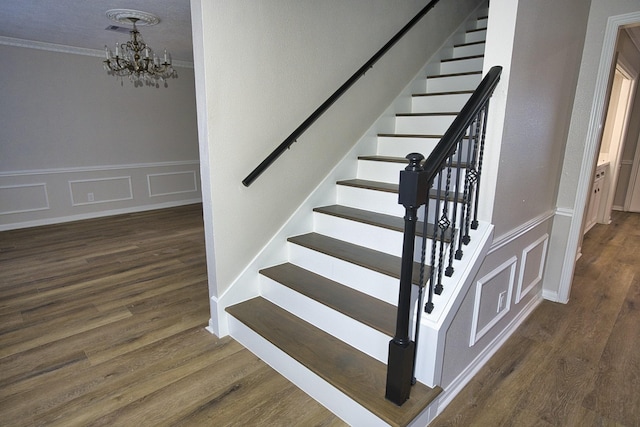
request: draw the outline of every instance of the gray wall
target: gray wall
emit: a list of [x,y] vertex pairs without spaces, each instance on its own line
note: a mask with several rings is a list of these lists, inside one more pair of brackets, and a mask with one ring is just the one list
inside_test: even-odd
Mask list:
[[583,0],[561,1],[541,0],[536,2],[520,1],[518,7],[504,128],[496,188],[493,221],[498,236],[534,218],[554,210],[565,145],[582,52],[588,14],[588,4]]
[[0,104],[0,229],[13,228],[186,203],[200,200],[198,148],[193,69],[178,68],[179,78],[170,80],[168,88],[134,88],[126,79],[123,84],[102,70],[101,58],[12,46],[0,45],[0,55],[4,58],[0,82],[2,97]]
[[607,26],[608,22],[627,22],[635,17],[640,18],[640,3],[636,0],[591,0],[589,15],[575,98],[572,110],[556,204],[559,215],[555,215],[550,248],[549,262],[545,276],[545,291],[548,298],[557,301],[568,302],[574,265],[582,232],[583,218],[592,181],[593,167],[598,156],[599,128],[603,123],[605,110],[604,106],[607,82],[604,76],[610,70],[611,58],[605,58],[602,73],[600,69],[603,52],[613,55],[613,50],[610,51],[609,42],[614,43],[616,38],[609,39]]

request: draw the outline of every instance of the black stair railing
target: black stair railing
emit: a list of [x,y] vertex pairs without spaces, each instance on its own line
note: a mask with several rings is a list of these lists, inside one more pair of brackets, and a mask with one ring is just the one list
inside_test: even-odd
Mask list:
[[[400,173],[399,202],[406,208],[399,296],[395,337],[389,343],[386,398],[398,405],[402,405],[409,397],[411,386],[415,381],[415,360],[421,313],[423,304],[425,312],[431,313],[434,308],[433,295],[443,293],[443,276],[452,276],[454,271],[453,259],[462,259],[463,247],[471,241],[470,230],[478,228],[479,185],[481,176],[489,101],[500,78],[502,67],[496,66],[491,68],[425,162],[423,154],[413,153],[406,156],[410,164]],[[412,341],[410,336],[411,302],[416,227],[422,206],[423,223],[418,294],[418,307]],[[434,224],[434,233],[431,239],[427,239],[427,225],[431,220]],[[425,286],[427,300],[425,304]],[[431,247],[428,251],[428,240]]]
[[438,0],[431,0],[428,4],[397,33],[361,67],[321,105],[273,151],[248,175],[242,181],[243,185],[247,187],[254,181],[277,159],[310,127],[316,121],[370,69],[374,66],[376,62],[380,59],[440,1]]

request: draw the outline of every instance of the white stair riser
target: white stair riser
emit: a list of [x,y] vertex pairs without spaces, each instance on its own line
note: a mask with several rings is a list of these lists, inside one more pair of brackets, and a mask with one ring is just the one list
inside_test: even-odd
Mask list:
[[481,74],[470,74],[466,75],[462,75],[442,77],[431,77],[427,79],[427,93],[432,93],[456,91],[467,90],[475,90],[482,79]]
[[261,336],[233,317],[229,315],[229,328],[231,336],[304,391],[351,425],[374,426],[387,426],[389,425],[359,404],[288,355],[273,345]]
[[452,61],[445,61],[441,62],[440,68],[440,72],[443,74],[459,73],[466,72],[478,71],[482,71],[484,57],[479,57],[477,58],[473,58],[456,60]]
[[345,261],[289,242],[289,261],[303,268],[376,298],[397,306],[398,290],[398,279],[367,269]]
[[349,317],[325,305],[303,295],[285,286],[266,277],[262,276],[261,281],[262,296],[289,312],[357,349],[386,364],[388,360],[388,344],[391,337]]
[[395,120],[395,125],[396,133],[411,134],[440,135],[444,134],[453,121],[455,117],[454,115],[445,115],[443,116],[397,116]]
[[475,28],[477,29],[482,28],[487,28],[488,24],[488,19],[486,18],[482,18],[484,19],[478,19],[476,22]]
[[[393,183],[399,183],[400,172],[405,169],[408,164],[391,162],[385,162],[366,160],[358,160],[358,178],[366,180]],[[451,183],[454,184],[459,172],[454,167],[451,172]],[[464,171],[461,169],[461,180],[464,180]],[[443,179],[446,179],[446,170],[443,175]]]
[[388,137],[378,137],[377,142],[377,154],[383,156],[406,157],[407,154],[417,152],[424,155],[430,153],[439,141],[439,138],[422,138],[400,137]]
[[[315,212],[314,217],[315,231],[324,235],[382,252],[401,257],[402,253],[403,232],[391,230],[342,218]],[[421,257],[422,237],[416,237],[414,251],[414,261],[420,261]],[[431,239],[427,240],[427,251],[431,251]]]
[[485,45],[483,42],[478,44],[466,45],[454,47],[453,52],[453,58],[459,58],[464,57],[484,54]]
[[486,30],[482,30],[467,32],[465,35],[465,43],[471,43],[479,41],[485,41],[486,39]]
[[461,94],[436,95],[426,96],[416,96],[412,97],[412,113],[452,112],[459,112],[470,97],[469,93],[465,93]]
[[404,208],[398,204],[398,195],[395,193],[390,193],[347,186],[342,185],[338,185],[337,192],[337,204],[360,209],[386,214],[404,217]]
[[[398,197],[397,193],[392,193],[339,185],[338,188],[338,198],[337,203],[341,205],[375,212],[397,216],[404,217],[405,213],[405,209],[402,205],[398,204]],[[434,222],[435,216],[436,200],[430,198],[429,205],[429,216],[428,221]],[[420,221],[424,220],[423,208],[419,208],[418,215]],[[458,210],[462,209],[462,205],[458,202]],[[459,214],[457,217],[459,222],[460,217]]]

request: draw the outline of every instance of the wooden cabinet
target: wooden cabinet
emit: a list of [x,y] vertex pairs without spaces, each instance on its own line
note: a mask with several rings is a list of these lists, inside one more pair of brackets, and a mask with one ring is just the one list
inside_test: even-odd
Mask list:
[[593,184],[591,190],[584,230],[584,234],[594,226],[598,219],[598,213],[599,213],[602,196],[602,191],[604,188],[606,180],[606,172],[608,164],[604,164],[597,167]]

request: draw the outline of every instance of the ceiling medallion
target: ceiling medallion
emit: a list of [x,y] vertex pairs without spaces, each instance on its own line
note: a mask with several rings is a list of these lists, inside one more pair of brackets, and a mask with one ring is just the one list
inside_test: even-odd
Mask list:
[[106,16],[111,20],[118,23],[131,25],[132,19],[136,19],[136,26],[152,26],[158,24],[160,21],[159,17],[153,14],[147,12],[128,9],[111,9],[106,12]]

